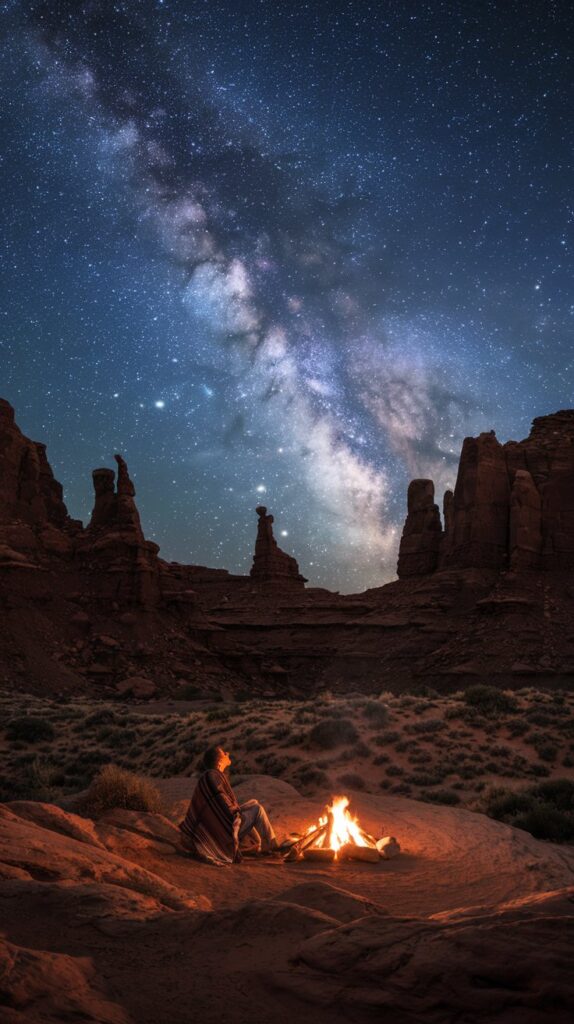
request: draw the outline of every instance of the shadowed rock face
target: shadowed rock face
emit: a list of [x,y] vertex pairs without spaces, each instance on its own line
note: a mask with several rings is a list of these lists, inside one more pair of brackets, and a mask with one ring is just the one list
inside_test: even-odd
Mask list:
[[279,548],[273,534],[273,525],[274,517],[268,514],[265,506],[258,506],[256,511],[259,518],[253,565],[250,572],[251,578],[262,581],[289,581],[305,585],[306,579],[300,574],[297,561]]
[[442,529],[439,510],[434,501],[434,483],[430,480],[412,480],[408,489],[408,513],[400,544],[398,567],[398,575],[401,577],[425,575],[434,571],[437,567],[442,535]]
[[19,520],[35,528],[41,528],[47,524],[63,529],[69,521],[66,507],[63,501],[61,485],[55,479],[46,457],[46,445],[27,439],[20,431],[14,420],[14,410],[8,402],[0,399],[0,478],[2,482],[2,500],[0,504],[0,522],[7,523]]
[[454,493],[446,492],[444,507],[444,530],[437,529],[438,511],[432,501],[434,488],[431,481],[413,481],[409,489],[408,513],[401,543],[398,577],[423,576],[441,569],[488,569],[573,570],[574,566],[574,410],[565,410],[552,415],[535,419],[529,437],[523,441],[500,444],[492,431],[464,441]]

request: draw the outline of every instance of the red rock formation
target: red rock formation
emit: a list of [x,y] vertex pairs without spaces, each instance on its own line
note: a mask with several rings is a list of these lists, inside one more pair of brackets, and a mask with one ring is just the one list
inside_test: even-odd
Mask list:
[[408,513],[400,544],[398,567],[398,574],[400,578],[425,575],[435,571],[437,566],[440,546],[442,538],[442,530],[439,510],[434,501],[434,483],[430,480],[412,480],[408,489]]
[[19,520],[33,527],[42,527],[48,523],[62,529],[69,521],[66,507],[62,497],[62,487],[55,479],[46,457],[46,446],[30,440],[23,435],[14,421],[14,410],[8,402],[0,399],[0,477],[2,481],[2,502],[0,506],[0,523],[13,522]]
[[91,573],[99,600],[123,605],[133,603],[149,607],[154,606],[160,599],[160,569],[158,559],[159,546],[145,539],[135,501],[135,488],[129,476],[126,463],[120,455],[115,455],[118,466],[117,490],[114,490],[115,475],[113,470],[102,468],[93,471],[95,502],[90,523],[78,545],[78,556]]
[[503,449],[492,432],[482,434],[477,438],[466,438],[463,445],[452,505],[452,527],[445,538],[440,562],[441,568],[450,566],[467,567],[502,568],[508,562],[508,528],[510,485]]
[[62,496],[62,487],[55,478],[46,457],[46,446],[25,437],[15,423],[13,409],[9,403],[0,399],[0,478],[2,485],[0,508],[0,561],[14,568],[45,561],[52,553],[68,557],[72,550],[72,537],[82,525],[69,518]]
[[272,581],[293,582],[303,585],[308,581],[300,574],[297,561],[279,548],[273,534],[273,525],[274,517],[268,514],[265,506],[258,506],[256,511],[259,518],[253,565],[250,572],[251,578],[262,581]]
[[[445,528],[442,534],[438,560],[429,552],[435,542],[436,515],[427,509],[428,497],[421,489],[421,481],[413,481],[409,490],[409,506],[400,550],[398,574],[401,578],[450,568],[558,570],[574,570],[574,409],[535,419],[529,437],[523,441],[500,444],[492,431],[464,441],[454,495],[445,493],[444,514]],[[432,541],[427,535],[427,526],[431,531]]]

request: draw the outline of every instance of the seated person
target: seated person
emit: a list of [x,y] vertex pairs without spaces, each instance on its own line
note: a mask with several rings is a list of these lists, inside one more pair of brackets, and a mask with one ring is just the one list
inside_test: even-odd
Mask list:
[[224,773],[231,763],[230,754],[220,746],[208,748],[203,757],[203,772],[198,781],[190,802],[186,816],[180,825],[183,847],[200,859],[215,864],[230,864],[241,860],[240,849],[250,849],[261,855],[274,856],[278,848],[275,834],[264,808],[255,799],[239,804],[227,778]]

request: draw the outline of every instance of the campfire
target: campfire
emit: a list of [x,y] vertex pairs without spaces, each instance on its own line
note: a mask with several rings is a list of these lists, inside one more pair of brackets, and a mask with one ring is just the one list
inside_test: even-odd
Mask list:
[[320,817],[318,823],[311,825],[303,836],[295,839],[285,859],[291,861],[303,859],[311,861],[327,862],[349,860],[357,860],[376,863],[382,857],[388,857],[399,851],[398,845],[392,837],[385,837],[378,840],[363,830],[357,820],[348,812],[349,800],[346,796],[333,797],[332,803],[326,807],[324,815]]

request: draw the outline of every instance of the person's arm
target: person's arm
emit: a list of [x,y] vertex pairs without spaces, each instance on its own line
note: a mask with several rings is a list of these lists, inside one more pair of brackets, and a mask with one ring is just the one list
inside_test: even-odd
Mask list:
[[217,795],[218,800],[222,806],[228,813],[232,820],[236,814],[240,814],[240,807],[231,787],[222,773],[214,769],[210,774],[211,776],[210,782]]

